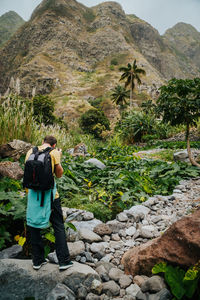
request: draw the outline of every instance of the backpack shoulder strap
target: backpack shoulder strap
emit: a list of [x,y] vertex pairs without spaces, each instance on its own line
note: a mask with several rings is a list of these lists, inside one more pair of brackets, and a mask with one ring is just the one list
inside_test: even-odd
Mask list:
[[49,147],[45,148],[42,152],[44,153],[48,152],[49,153],[53,150],[55,149],[51,147]]
[[38,152],[38,147],[36,146],[32,148],[32,153],[35,154]]

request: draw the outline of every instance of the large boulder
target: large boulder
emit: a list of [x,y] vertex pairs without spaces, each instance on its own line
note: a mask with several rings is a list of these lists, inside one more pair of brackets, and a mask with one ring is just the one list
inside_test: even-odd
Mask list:
[[8,177],[12,179],[18,180],[22,178],[24,173],[18,162],[3,161],[5,162],[0,162],[0,176],[4,177]]
[[[49,263],[44,266],[38,271],[33,270],[31,260],[7,259],[1,259],[0,262],[0,298],[8,300],[18,299],[20,300],[31,297],[36,300],[43,299],[58,299],[55,295],[63,296],[67,294],[68,298],[61,298],[64,299],[75,299],[73,293],[78,292],[72,289],[76,283],[77,287],[82,286],[88,287],[88,277],[91,282],[95,279],[99,279],[99,275],[90,267],[76,262],[75,261],[73,266],[67,270],[63,272],[59,272],[57,264],[51,264]],[[58,286],[59,283],[65,284],[66,288]]]
[[26,154],[28,151],[32,146],[30,143],[27,143],[23,141],[14,139],[13,141],[8,143],[9,144],[4,144],[0,146],[0,158],[6,158],[11,157],[16,160],[17,160],[21,157],[19,156]]
[[122,262],[125,268],[125,272],[134,275],[143,274],[147,275],[151,274],[152,267],[157,263],[164,261],[173,264],[177,264],[183,267],[188,267],[198,262],[200,258],[200,208],[193,213],[187,216],[174,223],[161,237],[152,240],[138,247],[133,248],[126,252],[122,258]]

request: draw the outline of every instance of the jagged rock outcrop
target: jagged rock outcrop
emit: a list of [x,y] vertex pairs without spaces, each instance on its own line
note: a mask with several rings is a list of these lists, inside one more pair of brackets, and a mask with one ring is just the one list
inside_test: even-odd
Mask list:
[[10,11],[0,16],[0,47],[2,47],[11,37],[25,22],[17,13],[13,11]]
[[130,274],[134,275],[143,274],[149,275],[153,266],[157,263],[164,261],[184,267],[189,267],[197,263],[200,259],[200,235],[199,231],[200,227],[200,208],[192,214],[181,219],[173,224],[162,236],[150,241],[149,242],[138,247],[132,248],[123,256],[122,261],[125,267],[125,271]]

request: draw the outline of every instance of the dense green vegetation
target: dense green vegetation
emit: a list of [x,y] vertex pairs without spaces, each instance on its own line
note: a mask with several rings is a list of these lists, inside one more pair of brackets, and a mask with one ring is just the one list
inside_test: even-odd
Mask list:
[[[180,180],[200,176],[200,168],[182,163],[176,163],[172,161],[173,149],[181,149],[186,147],[186,142],[167,142],[159,140],[170,136],[179,131],[183,131],[182,125],[172,126],[177,124],[164,123],[156,118],[159,102],[156,104],[149,100],[136,110],[127,110],[122,112],[118,123],[107,139],[102,140],[102,133],[110,128],[109,122],[102,110],[103,96],[96,99],[92,99],[91,103],[95,108],[81,115],[78,130],[69,132],[67,126],[63,126],[54,115],[54,102],[47,96],[38,95],[29,101],[13,94],[8,97],[1,99],[0,113],[1,127],[0,143],[5,143],[17,138],[36,144],[41,144],[44,136],[48,134],[54,135],[59,141],[58,147],[63,149],[62,163],[64,170],[64,176],[58,180],[58,189],[64,206],[82,209],[93,212],[96,218],[106,221],[115,218],[116,214],[144,201],[150,196],[157,194],[164,195],[169,195]],[[26,198],[21,182],[3,177],[0,182],[0,229],[1,239],[0,248],[2,249],[14,243],[14,240],[22,245],[25,241],[26,233],[25,220]],[[81,142],[86,144],[91,157],[95,157],[105,164],[106,168],[102,170],[90,164],[84,162],[89,158],[71,156],[65,151]],[[145,158],[141,158],[135,153],[139,150],[155,148],[167,149],[165,151],[154,156],[149,156]],[[52,238],[51,231],[43,233],[47,243],[48,252],[50,240]],[[200,148],[200,142],[194,142],[190,145],[196,148]],[[195,125],[198,124],[198,112],[195,116]],[[19,163],[24,164],[23,156]],[[140,142],[145,142],[141,148]],[[195,105],[199,106],[197,100]]]
[[[183,163],[169,163],[159,160],[145,159],[141,159],[134,155],[136,148],[129,146],[117,147],[119,146],[108,146],[106,147],[96,148],[96,152],[91,154],[104,163],[107,167],[103,170],[84,162],[89,158],[80,157],[75,159],[67,153],[63,153],[63,159],[62,163],[64,170],[64,174],[62,178],[58,179],[58,189],[64,206],[84,209],[93,212],[96,217],[104,221],[114,218],[116,214],[136,204],[142,203],[149,196],[156,194],[166,195],[170,194],[181,179],[186,178],[195,177],[200,175],[200,169]],[[2,238],[0,247],[2,248],[11,243],[16,235],[24,236],[25,231],[24,227],[25,217],[26,197],[23,192],[21,181],[3,178],[0,184],[0,225]],[[23,166],[23,158],[21,161]]]
[[164,278],[166,282],[170,288],[172,295],[176,298],[173,298],[174,300],[179,299],[177,300],[184,299],[200,299],[200,290],[199,286],[200,280],[200,262],[195,265],[191,267],[186,271],[180,268],[181,267],[177,267],[170,265],[169,265],[165,262],[161,262],[153,267],[152,272],[153,274],[164,273]]
[[79,121],[80,126],[84,132],[90,134],[94,135],[94,137],[99,138],[101,137],[101,133],[106,130],[109,130],[110,128],[110,123],[108,119],[105,115],[103,111],[95,109],[90,109],[82,115]]

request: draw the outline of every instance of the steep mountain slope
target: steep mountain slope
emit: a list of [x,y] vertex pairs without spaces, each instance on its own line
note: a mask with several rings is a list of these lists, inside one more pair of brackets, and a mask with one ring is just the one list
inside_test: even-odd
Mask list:
[[192,25],[184,23],[179,23],[170,29],[168,29],[164,35],[165,40],[169,45],[176,53],[180,58],[185,60],[188,61],[189,59],[189,63],[193,63],[195,65],[200,69],[200,34]]
[[21,26],[26,22],[14,11],[10,11],[0,16],[0,47],[8,41],[11,37],[18,29]]
[[[31,18],[2,50],[0,53],[0,91],[3,92],[7,89],[11,76],[17,76],[21,78],[21,90],[24,95],[30,95],[32,88],[36,86],[37,93],[49,93],[56,89],[62,89],[62,93],[66,92],[71,95],[75,93],[97,96],[110,88],[118,81],[119,77],[118,66],[117,73],[110,70],[110,60],[116,56],[120,64],[124,64],[129,61],[135,58],[143,65],[150,76],[145,79],[148,84],[156,81],[159,85],[163,82],[157,74],[157,70],[152,67],[140,53],[137,46],[134,45],[132,38],[128,20],[120,5],[114,2],[105,2],[91,9],[84,6],[73,0],[44,0],[36,9]],[[90,80],[85,79],[90,71]]]
[[[198,65],[191,58],[191,54],[183,54],[187,59],[183,61],[180,51],[176,49],[176,42],[172,45],[165,36],[161,37],[158,32],[150,25],[133,15],[126,15],[119,4],[115,2],[105,2],[91,8],[88,8],[74,0],[44,0],[33,13],[29,22],[25,23],[10,41],[0,51],[0,92],[4,93],[8,88],[11,77],[19,77],[21,82],[21,94],[27,96],[31,96],[33,88],[38,93],[51,93],[57,100],[58,106],[64,108],[68,102],[80,103],[80,107],[83,105],[81,101],[88,98],[108,95],[110,90],[117,84],[120,77],[119,65],[124,65],[136,58],[139,66],[146,70],[146,76],[141,79],[143,83],[139,88],[139,92],[154,97],[159,86],[166,80],[175,77],[181,78],[200,76]],[[116,66],[110,65],[113,59],[118,62]],[[198,57],[198,46],[196,52],[195,57]]]
[[[200,42],[200,35],[197,31],[193,34],[194,38],[188,39],[189,34],[191,27],[194,29],[191,25],[186,25],[181,27],[178,25],[171,31],[170,29],[163,37],[159,35],[158,31],[148,24],[133,16],[131,21],[130,16],[129,17],[131,22],[131,26],[130,26],[132,34],[134,40],[134,44],[137,44],[141,52],[150,63],[167,79],[174,77],[183,78],[199,76],[200,74],[197,62],[191,59],[193,51],[194,51],[190,45],[191,44],[196,45],[196,56],[200,55],[200,50],[199,46]],[[171,43],[171,36],[173,36],[173,40]],[[183,53],[185,47],[188,49]],[[182,40],[182,43],[179,42]]]

